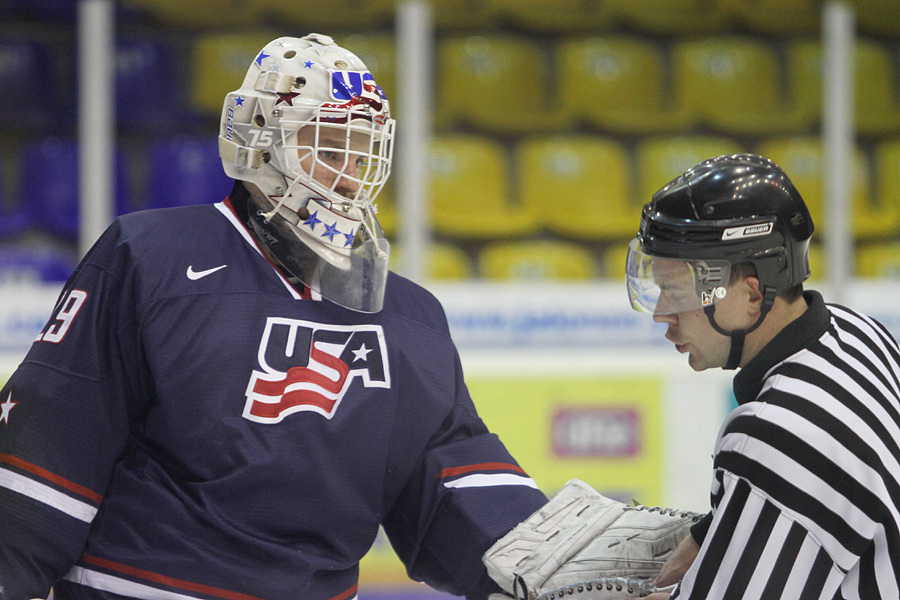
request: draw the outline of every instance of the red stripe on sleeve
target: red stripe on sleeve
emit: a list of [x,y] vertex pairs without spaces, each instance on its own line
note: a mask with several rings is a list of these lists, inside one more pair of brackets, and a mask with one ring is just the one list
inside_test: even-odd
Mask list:
[[0,454],[0,461],[14,466],[29,472],[66,489],[89,499],[98,504],[102,502],[103,496],[90,489],[70,481],[43,468],[21,459],[7,454]]
[[443,469],[437,474],[438,478],[448,477],[467,473],[475,471],[514,471],[519,473],[526,474],[519,466],[509,463],[489,462],[491,463],[482,463],[457,467],[452,467]]
[[153,582],[188,591],[197,592],[229,600],[263,600],[256,597],[241,593],[226,590],[173,578],[133,567],[120,563],[85,554],[81,558],[82,562]]
[[358,588],[358,584],[354,585],[354,586],[342,593],[327,600],[345,600],[354,596],[357,592]]

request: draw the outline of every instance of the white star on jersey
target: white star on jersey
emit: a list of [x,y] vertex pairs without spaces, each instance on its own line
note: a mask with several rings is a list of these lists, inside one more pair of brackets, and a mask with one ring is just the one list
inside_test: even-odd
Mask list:
[[360,360],[365,361],[367,358],[368,353],[370,353],[373,349],[368,349],[365,344],[362,344],[359,349],[353,350],[354,358],[353,363]]
[[0,413],[0,421],[7,425],[8,425],[11,410],[19,403],[11,401],[12,396],[12,392],[11,390],[8,396],[6,402],[0,404],[0,410],[3,410]]

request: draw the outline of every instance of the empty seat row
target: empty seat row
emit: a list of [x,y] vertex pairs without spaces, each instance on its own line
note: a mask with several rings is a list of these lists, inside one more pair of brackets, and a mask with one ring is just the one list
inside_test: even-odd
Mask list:
[[[461,280],[475,278],[503,281],[523,280],[586,281],[602,279],[613,281],[624,281],[627,250],[626,242],[618,242],[606,246],[599,251],[578,243],[557,240],[537,239],[516,241],[499,241],[486,244],[474,254],[474,258],[458,246],[446,243],[432,244],[427,251],[426,273],[429,278],[439,280]],[[900,241],[859,244],[855,250],[852,267],[852,275],[862,279],[900,279]],[[815,243],[810,249],[811,283],[822,281],[828,277],[825,247]],[[392,248],[391,263],[393,269],[402,268],[404,253],[402,248]]]
[[[511,134],[568,129],[584,124],[614,132],[643,134],[682,131],[701,126],[736,135],[765,135],[809,129],[820,122],[823,50],[819,41],[811,39],[790,40],[783,51],[767,40],[746,36],[722,36],[679,39],[669,44],[634,36],[570,36],[561,38],[548,50],[527,35],[454,35],[438,39],[435,62],[435,121],[443,129],[469,125],[479,130]],[[194,41],[191,68],[191,103],[196,111],[218,116],[224,94],[234,88],[260,47],[271,37],[268,33],[200,36]],[[856,125],[862,134],[882,135],[900,131],[900,102],[897,97],[896,45],[860,39],[855,54]],[[364,59],[389,97],[396,97],[397,82],[394,40],[390,35],[373,36],[353,35],[339,40]]]
[[[782,47],[758,37],[740,36],[681,38],[666,44],[648,38],[618,35],[561,37],[549,50],[527,35],[450,35],[439,40],[436,55],[436,124],[443,129],[469,125],[479,130],[505,133],[554,132],[586,125],[614,132],[643,134],[682,131],[703,127],[734,135],[762,135],[809,130],[819,123],[822,106],[822,46],[815,39],[792,39]],[[252,33],[198,35],[192,38],[189,60],[178,60],[176,45],[145,38],[123,38],[116,44],[116,108],[121,125],[155,131],[219,117],[224,95],[238,86],[258,50],[276,34],[259,30]],[[0,97],[0,109],[18,114],[14,126],[48,125],[74,120],[74,78],[55,77],[54,59],[49,44],[24,37],[0,41],[0,75],[18,94]],[[898,96],[897,44],[859,39],[855,55],[856,128],[863,134],[878,136],[900,132],[900,102]],[[366,62],[389,97],[396,98],[397,83],[395,43],[392,35],[348,35],[339,41],[359,54]],[[61,93],[45,94],[46,86],[62,86]]]
[[[713,156],[750,150],[772,158],[784,168],[805,198],[820,233],[828,229],[822,180],[825,174],[824,151],[818,137],[768,137],[755,148],[745,148],[730,138],[706,136],[662,136],[648,138],[630,149],[610,138],[576,135],[528,137],[511,149],[486,137],[467,135],[446,135],[434,139],[431,156],[431,222],[436,233],[450,238],[481,240],[499,236],[520,236],[543,232],[578,240],[613,240],[631,237],[638,227],[641,206],[663,185],[695,164]],[[853,157],[854,181],[852,188],[853,234],[860,239],[900,235],[900,139],[883,142],[874,149],[872,158],[860,148]],[[380,216],[389,232],[395,229],[396,213],[390,188],[379,197]]]
[[[446,37],[438,43],[436,68],[437,88],[436,112],[438,124],[444,127],[467,124],[486,131],[517,133],[532,131],[555,131],[572,125],[587,124],[616,132],[635,133],[685,131],[699,126],[734,135],[762,135],[809,130],[820,123],[823,55],[821,43],[816,39],[792,38],[782,48],[764,39],[745,36],[716,36],[700,38],[679,38],[668,44],[633,36],[565,37],[547,52],[527,37],[507,35]],[[859,39],[855,50],[856,129],[863,134],[878,135],[900,131],[900,103],[897,98],[896,45]]]
[[[429,5],[437,28],[487,28],[505,24],[511,24],[542,32],[586,31],[601,28],[628,27],[651,33],[698,33],[735,26],[768,33],[811,33],[821,29],[822,3],[818,0],[668,0],[663,4],[658,0],[436,0]],[[225,11],[220,0],[194,0],[188,4],[181,0],[124,0],[124,6],[167,24],[183,27],[212,27],[245,26],[249,23],[270,21],[321,28],[346,28],[349,14],[356,27],[368,27],[389,22],[396,12],[397,0],[291,0],[230,0]],[[859,24],[864,31],[889,35],[900,31],[900,8],[894,3],[877,0],[852,0]]]
[[[748,150],[730,138],[703,136],[664,136],[647,138],[632,149],[611,138],[581,135],[531,136],[511,148],[485,136],[458,134],[435,137],[430,151],[430,222],[437,235],[464,240],[485,240],[505,236],[522,237],[544,232],[577,240],[614,240],[630,237],[637,228],[641,206],[663,185],[696,163],[714,156]],[[115,212],[119,214],[137,209],[216,202],[230,192],[230,180],[224,175],[214,138],[173,137],[154,141],[135,159],[134,152],[118,151],[115,162]],[[16,197],[0,204],[0,237],[10,237],[34,227],[66,240],[75,240],[78,230],[78,148],[72,139],[46,138],[28,143],[19,154]],[[853,234],[859,238],[882,238],[900,233],[900,138],[879,143],[870,155],[858,147],[853,159],[854,181],[852,188]],[[753,150],[773,159],[784,168],[806,200],[819,231],[827,231],[823,178],[825,170],[822,144],[817,137],[766,138]],[[380,222],[390,235],[397,233],[399,215],[391,183],[376,200]]]
[[[77,239],[79,228],[79,152],[76,140],[51,137],[30,142],[23,147],[18,156],[17,197],[6,201],[0,195],[0,238],[10,238],[34,229],[71,243]],[[124,214],[138,208],[152,208],[214,202],[225,198],[231,188],[231,180],[225,175],[218,155],[216,139],[176,137],[155,141],[146,150],[146,189],[136,192],[133,188],[136,178],[129,155],[121,149],[117,150],[114,159],[114,214]]]
[[[430,279],[447,280],[459,280],[477,278],[496,280],[571,280],[586,281],[605,277],[602,255],[598,256],[590,249],[577,243],[555,240],[539,239],[537,240],[505,242],[501,241],[486,244],[473,259],[459,246],[447,243],[432,243],[426,252],[425,273]],[[405,252],[402,247],[394,245],[391,252],[391,268],[396,270],[403,269]]]

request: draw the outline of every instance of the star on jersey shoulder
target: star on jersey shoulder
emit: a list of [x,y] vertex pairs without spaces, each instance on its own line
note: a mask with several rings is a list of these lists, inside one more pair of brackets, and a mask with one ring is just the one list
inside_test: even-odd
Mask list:
[[8,426],[10,415],[12,409],[20,403],[16,402],[12,402],[12,391],[11,389],[5,402],[0,405],[0,422],[2,422]]

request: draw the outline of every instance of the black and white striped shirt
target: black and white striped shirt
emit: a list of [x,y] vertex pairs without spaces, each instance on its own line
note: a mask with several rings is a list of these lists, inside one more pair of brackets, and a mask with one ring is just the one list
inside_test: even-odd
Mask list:
[[872,319],[843,307],[825,304],[819,293],[805,292],[809,310],[783,330],[737,374],[733,383],[738,405],[723,425],[716,443],[712,491],[712,521],[697,558],[672,598],[686,599],[900,599],[900,348],[884,327]]

